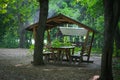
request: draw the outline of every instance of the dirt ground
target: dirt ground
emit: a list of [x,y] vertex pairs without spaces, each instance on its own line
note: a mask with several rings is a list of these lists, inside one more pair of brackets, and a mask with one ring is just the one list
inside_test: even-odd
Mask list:
[[29,55],[29,50],[27,49],[21,49],[17,48],[19,49],[0,49],[0,80],[91,80],[92,76],[97,75],[99,75],[100,71],[100,64],[101,58],[98,56],[91,56],[91,60],[95,61],[93,62],[95,63],[84,63],[78,64],[81,66],[77,66],[71,65],[72,66],[61,65],[47,64],[43,66],[38,66],[36,67],[31,64],[31,61],[33,61],[33,57],[30,53]]

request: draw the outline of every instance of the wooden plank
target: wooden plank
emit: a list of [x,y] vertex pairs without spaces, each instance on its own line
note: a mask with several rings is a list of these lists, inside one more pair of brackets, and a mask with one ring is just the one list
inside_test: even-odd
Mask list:
[[82,47],[81,54],[81,61],[83,61],[83,55],[86,49],[86,47],[89,35],[89,30],[86,35],[85,41]]
[[48,45],[52,44],[51,43],[50,36],[50,30],[47,30],[47,37]]
[[89,61],[90,57],[91,50],[93,41],[94,39],[94,35],[95,33],[93,31],[92,38],[90,43],[90,47],[88,53],[88,57],[87,61]]
[[35,41],[36,38],[36,27],[34,27],[33,30],[33,35]]

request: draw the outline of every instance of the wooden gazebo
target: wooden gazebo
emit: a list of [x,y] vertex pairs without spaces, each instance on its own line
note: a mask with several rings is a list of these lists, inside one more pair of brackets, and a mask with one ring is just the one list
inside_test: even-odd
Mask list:
[[[87,30],[86,38],[85,41],[84,46],[88,45],[87,44],[89,33],[92,33],[92,37],[90,43],[89,42],[90,46],[89,50],[88,55],[89,53],[87,61],[89,61],[89,59],[91,51],[93,41],[94,37],[94,34],[98,32],[97,31],[89,27],[88,26],[81,23],[73,19],[71,19],[71,18],[66,16],[62,14],[59,14],[55,16],[47,19],[46,28],[46,29],[48,33],[48,42],[50,42],[50,35],[49,30],[62,24],[75,24],[79,26],[77,27],[83,28]],[[26,30],[31,31],[33,31],[34,35],[36,34],[35,30],[36,31],[35,29],[38,27],[38,23],[34,23],[36,24],[33,24],[27,27]]]

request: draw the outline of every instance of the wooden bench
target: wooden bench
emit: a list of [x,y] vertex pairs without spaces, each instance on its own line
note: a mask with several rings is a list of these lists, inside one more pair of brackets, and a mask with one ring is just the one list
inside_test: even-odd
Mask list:
[[50,51],[47,51],[43,52],[43,57],[45,61],[45,62],[49,62],[50,58],[51,60],[52,52]]
[[[81,51],[77,52],[79,53],[73,53],[75,54],[71,55],[70,60],[70,64],[72,61],[76,62],[80,62],[78,63],[83,62],[89,62],[90,52],[89,54],[90,46],[89,45],[85,47],[83,45]],[[84,60],[83,57],[86,56],[87,58],[87,60]]]

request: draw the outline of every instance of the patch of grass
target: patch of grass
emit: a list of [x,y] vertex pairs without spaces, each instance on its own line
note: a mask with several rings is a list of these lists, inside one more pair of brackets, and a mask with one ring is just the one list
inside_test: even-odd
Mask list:
[[101,54],[102,53],[102,49],[100,48],[92,48],[91,52],[94,54]]

